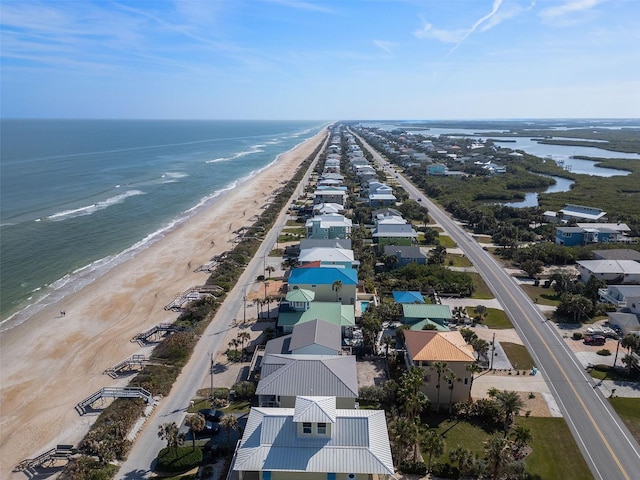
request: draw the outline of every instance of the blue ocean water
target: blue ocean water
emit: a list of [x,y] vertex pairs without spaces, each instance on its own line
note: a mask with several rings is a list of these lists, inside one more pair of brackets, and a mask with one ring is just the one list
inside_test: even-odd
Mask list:
[[276,160],[277,156],[317,133],[326,123],[309,121],[186,121],[52,120],[0,120],[0,314],[5,327],[22,321],[42,307],[77,289],[160,238],[165,231],[190,216],[224,191],[241,183]]

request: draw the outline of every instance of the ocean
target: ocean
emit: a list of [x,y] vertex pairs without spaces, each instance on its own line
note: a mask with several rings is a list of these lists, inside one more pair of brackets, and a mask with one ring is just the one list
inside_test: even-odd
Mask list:
[[327,123],[315,121],[169,121],[117,120],[4,120],[0,120],[0,308],[0,331],[22,322],[41,308],[80,288],[161,238],[164,233],[212,202],[222,193],[245,181],[275,161],[279,155],[316,134]]

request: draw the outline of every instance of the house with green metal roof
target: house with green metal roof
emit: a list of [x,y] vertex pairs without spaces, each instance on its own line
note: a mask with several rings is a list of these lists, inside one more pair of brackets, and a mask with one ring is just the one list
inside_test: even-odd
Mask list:
[[428,304],[404,303],[402,309],[403,314],[401,320],[404,324],[411,325],[411,329],[422,329],[428,325],[438,330],[445,331],[449,330],[446,324],[452,317],[450,307],[446,305]]
[[282,304],[280,310],[277,323],[277,328],[284,334],[292,333],[294,325],[305,323],[317,319],[340,326],[341,327],[343,336],[347,334],[348,330],[355,326],[355,311],[353,306],[347,305],[342,305],[337,302],[317,302],[313,301],[308,303],[302,308],[292,308],[290,305]]

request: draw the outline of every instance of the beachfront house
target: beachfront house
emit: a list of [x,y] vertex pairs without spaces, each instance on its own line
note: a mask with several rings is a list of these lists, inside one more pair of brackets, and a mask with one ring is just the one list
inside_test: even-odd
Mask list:
[[316,262],[320,262],[320,266],[335,266],[347,268],[356,268],[359,264],[359,262],[354,260],[354,254],[353,250],[340,248],[333,248],[318,247],[308,249],[300,250],[298,261],[300,265],[303,265]]
[[586,260],[577,262],[577,268],[582,282],[586,283],[592,275],[599,280],[603,280],[608,283],[615,284],[621,284],[640,283],[640,263],[630,260]]
[[349,238],[352,228],[352,220],[347,218],[340,214],[326,214],[313,217],[306,221],[307,238],[320,239]]
[[344,206],[347,196],[347,192],[341,188],[335,187],[328,188],[320,188],[314,191],[314,204],[331,203],[336,203]]
[[[343,305],[338,302],[307,301],[304,305],[302,299],[298,297],[297,302],[283,302],[280,306],[277,323],[277,328],[279,332],[286,334],[292,333],[294,328],[299,325],[316,320],[320,320],[337,326],[341,329],[342,337],[349,337],[355,325],[355,311],[353,306],[349,305]],[[288,298],[292,292],[287,293]]]
[[342,335],[341,326],[318,319],[314,319],[294,326],[291,334],[281,336],[267,342],[265,347],[264,354],[325,355],[340,355],[342,351]]
[[335,400],[327,397],[310,396],[297,398],[293,408],[251,408],[244,433],[236,452],[231,468],[239,480],[315,480],[319,479],[336,480],[387,480],[395,476],[384,410],[341,409],[336,407]]
[[354,355],[273,354],[263,356],[260,374],[260,380],[256,388],[256,393],[260,406],[290,408],[295,405],[296,396],[305,395],[316,395],[336,397],[337,407],[354,409],[358,393],[358,385],[356,365],[356,359]]
[[[436,407],[438,398],[441,404],[448,405],[469,399],[471,391],[471,375],[466,368],[475,362],[472,346],[467,344],[461,334],[457,331],[441,332],[430,330],[422,330],[418,331],[408,330],[404,332],[406,353],[405,360],[408,368],[416,366],[424,371],[424,381],[421,389],[430,400],[432,407]],[[434,362],[443,362],[447,364],[447,371],[441,373],[438,385],[438,371],[434,366]],[[453,384],[444,377],[450,372],[454,372],[457,379]]]
[[344,305],[354,305],[356,297],[356,289],[358,281],[357,272],[354,268],[321,267],[293,268],[289,274],[288,283],[288,292],[297,288],[309,290],[315,292],[315,301],[326,302],[338,302]]

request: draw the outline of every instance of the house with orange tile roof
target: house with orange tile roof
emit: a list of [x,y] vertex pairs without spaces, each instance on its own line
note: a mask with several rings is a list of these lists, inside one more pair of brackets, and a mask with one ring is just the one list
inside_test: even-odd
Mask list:
[[[469,399],[471,387],[471,374],[467,371],[467,367],[476,361],[473,352],[473,347],[467,344],[459,331],[405,330],[406,363],[409,368],[414,366],[424,370],[424,380],[422,390],[427,396],[434,407],[438,401],[442,405],[448,405]],[[440,383],[438,387],[438,373],[434,363],[439,362],[446,364],[446,371],[440,374]],[[445,377],[455,372],[455,379],[453,383]]]

